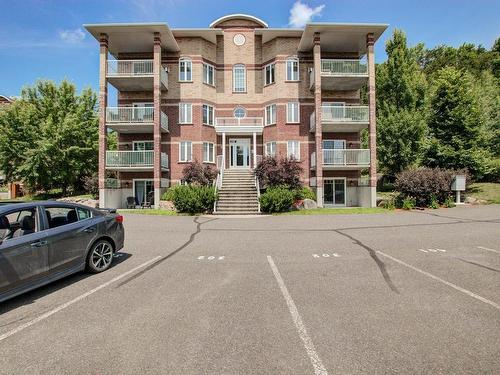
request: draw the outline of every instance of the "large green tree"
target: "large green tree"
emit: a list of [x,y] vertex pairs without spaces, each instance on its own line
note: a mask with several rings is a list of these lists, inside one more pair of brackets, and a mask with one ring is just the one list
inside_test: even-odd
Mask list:
[[0,114],[0,170],[5,171],[7,181],[21,180],[32,191],[59,188],[65,192],[69,190],[78,191],[82,189],[82,178],[90,175],[97,169],[98,147],[98,119],[96,111],[97,98],[91,89],[86,89],[78,96],[74,85],[67,81],[62,81],[59,86],[50,81],[39,81],[32,87],[27,87],[22,90],[21,98]]
[[417,61],[423,47],[420,45],[414,48],[408,48],[405,33],[400,30],[395,30],[392,38],[386,42],[387,61],[377,67],[376,81],[377,87],[377,108],[378,158],[381,170],[386,173],[393,175],[411,166],[419,163],[426,130],[426,98],[427,86],[425,78]]

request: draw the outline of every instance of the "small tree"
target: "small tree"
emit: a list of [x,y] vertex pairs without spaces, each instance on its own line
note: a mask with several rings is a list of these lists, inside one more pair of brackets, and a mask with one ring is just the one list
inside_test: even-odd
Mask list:
[[286,186],[292,189],[296,189],[302,186],[300,179],[303,169],[295,158],[284,158],[278,159],[274,157],[265,157],[257,166],[255,172],[261,183],[266,187],[281,186]]
[[217,172],[216,168],[209,164],[203,164],[195,160],[184,167],[183,172],[183,181],[189,184],[195,184],[205,186],[211,185],[213,181],[217,176]]

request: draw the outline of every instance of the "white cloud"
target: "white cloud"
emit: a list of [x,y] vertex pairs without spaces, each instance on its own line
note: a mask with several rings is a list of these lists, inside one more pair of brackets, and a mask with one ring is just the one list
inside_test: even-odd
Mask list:
[[320,5],[314,8],[310,7],[306,4],[305,4],[298,0],[294,4],[290,10],[289,23],[291,27],[301,28],[305,26],[307,22],[311,22],[313,18],[317,16],[321,16],[321,13],[325,6],[326,5]]
[[85,37],[85,34],[81,28],[78,28],[74,30],[65,30],[59,31],[59,35],[60,39],[67,43],[71,44],[75,44],[79,43],[83,41]]

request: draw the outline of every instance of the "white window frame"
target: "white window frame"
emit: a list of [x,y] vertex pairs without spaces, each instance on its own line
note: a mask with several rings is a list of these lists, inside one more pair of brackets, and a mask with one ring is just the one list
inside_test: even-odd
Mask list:
[[[246,66],[243,64],[235,64],[233,67],[233,92],[238,93],[245,93],[247,88],[246,79]],[[236,84],[236,70],[240,68],[244,69],[243,70],[243,87],[237,89]]]
[[[265,86],[270,85],[276,82],[276,64],[274,63],[269,63],[271,64],[267,64],[264,68],[264,84]],[[268,82],[268,69],[269,71],[270,80]]]
[[[300,102],[288,102],[287,105],[287,123],[300,123]],[[295,113],[294,106],[296,109],[296,115]]]
[[[215,73],[216,75],[215,67],[212,65],[207,63],[203,63],[203,83],[213,86],[215,86]],[[210,77],[209,73],[211,69],[212,73],[212,78],[211,83],[209,77]]]
[[[265,107],[265,124],[266,126],[271,125],[273,125],[277,123],[277,105],[275,104],[271,104]],[[268,114],[268,110],[269,108],[269,112]]]
[[[299,59],[296,57],[291,57],[286,60],[286,81],[299,81],[300,79],[300,70]],[[297,68],[296,77],[294,77],[293,66],[296,62]],[[291,64],[292,65],[290,71],[289,68],[289,64]]]
[[269,141],[271,142],[266,142],[265,147],[265,155],[269,157],[276,157],[277,153],[277,142],[275,141]]
[[[179,124],[192,124],[192,103],[188,103],[183,102],[179,103]],[[182,121],[183,116],[185,117],[184,121]]]
[[[184,57],[179,59],[179,81],[182,82],[192,82],[193,72],[193,64],[191,59],[186,57]],[[189,67],[189,72],[188,69],[188,65]]]
[[[233,116],[236,118],[245,118],[247,114],[247,112],[245,108],[241,106],[237,106],[233,111]],[[239,110],[242,110],[243,112],[243,116],[239,117],[240,116],[236,116],[236,112]]]
[[[289,158],[293,156],[296,159],[294,160],[300,161],[300,141],[296,140],[291,140],[287,141],[287,157]],[[293,146],[294,147],[291,147],[292,143],[294,145],[296,144],[297,147]],[[292,148],[293,150],[290,149]]]
[[[192,148],[193,145],[191,141],[182,141],[180,142],[179,143],[179,162],[191,162],[192,160],[193,149]],[[184,143],[184,153],[182,152],[183,146]],[[189,146],[189,156],[188,153],[188,147],[186,146]]]
[[[132,142],[132,150],[135,151],[152,151],[154,150],[154,141],[152,140],[137,140]],[[142,150],[137,150],[135,146],[139,144],[143,144],[144,149]],[[146,148],[146,144],[148,144],[153,145],[153,148],[151,150],[147,150]]]
[[[207,104],[203,104],[202,107],[202,123],[205,125],[214,126],[215,120],[215,108],[212,106]],[[205,111],[207,111],[206,117],[208,121],[205,121]]]
[[[215,163],[215,143],[211,142],[203,142],[203,162],[206,163]],[[207,158],[205,157],[208,156]]]

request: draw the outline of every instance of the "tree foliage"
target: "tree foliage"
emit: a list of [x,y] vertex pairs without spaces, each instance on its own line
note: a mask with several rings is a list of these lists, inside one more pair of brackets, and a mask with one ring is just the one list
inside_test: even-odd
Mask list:
[[86,89],[78,96],[74,85],[67,81],[62,81],[59,86],[50,81],[39,81],[32,87],[27,87],[22,90],[21,98],[0,114],[0,169],[4,171],[8,181],[22,181],[29,190],[33,191],[60,188],[65,192],[69,190],[78,191],[82,190],[83,178],[91,175],[97,169],[98,149],[98,118],[96,112],[97,97],[90,89]]

